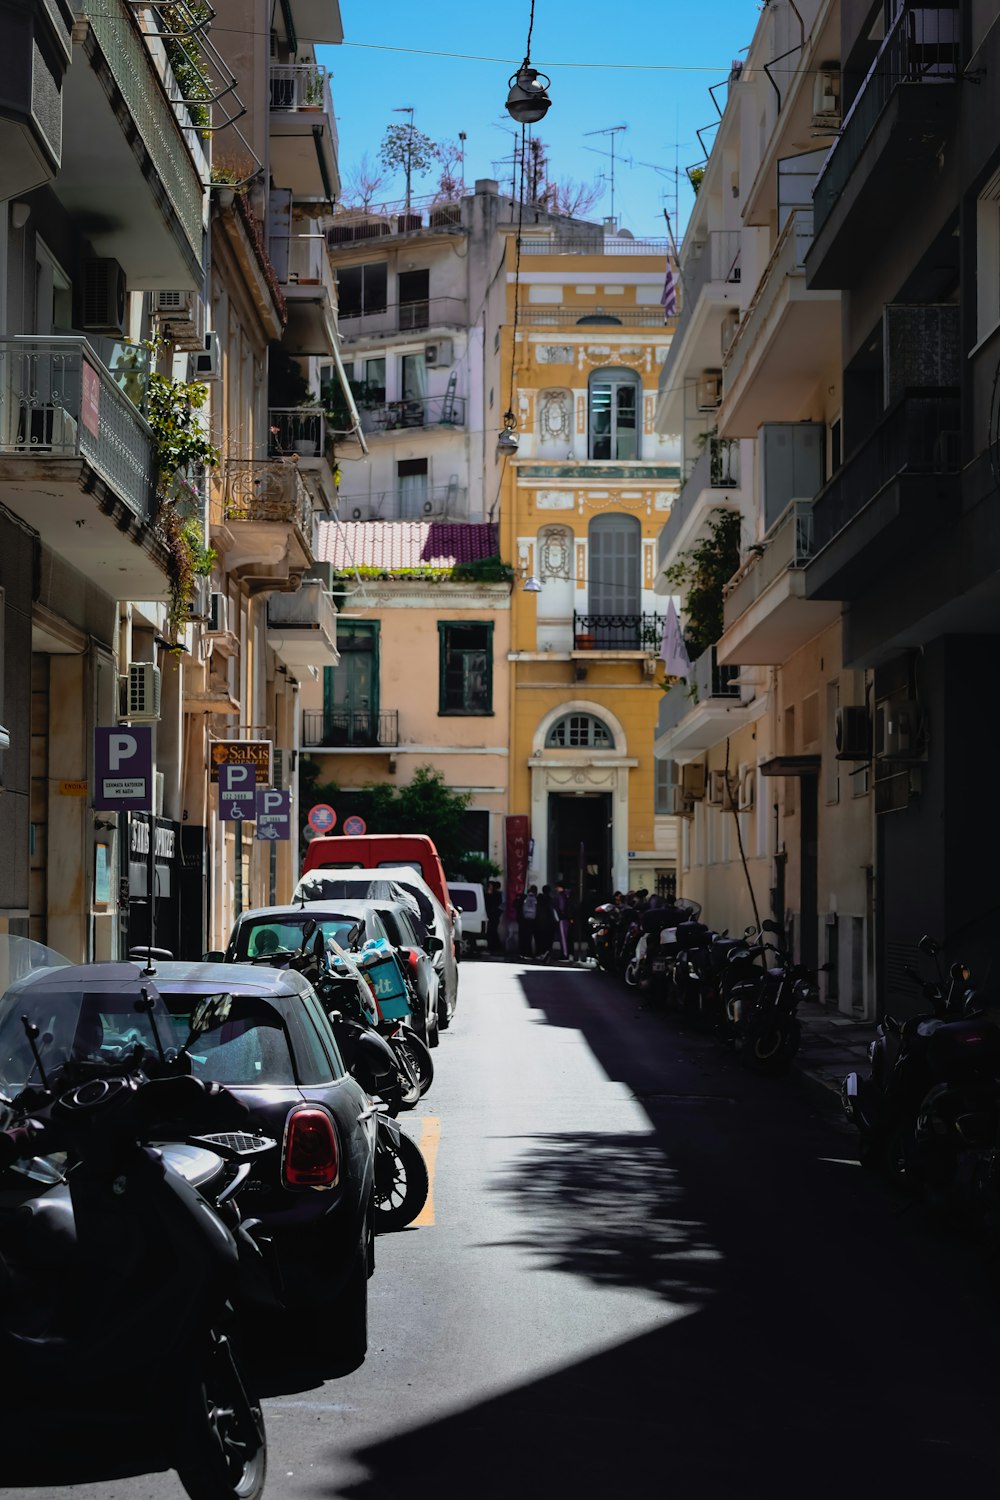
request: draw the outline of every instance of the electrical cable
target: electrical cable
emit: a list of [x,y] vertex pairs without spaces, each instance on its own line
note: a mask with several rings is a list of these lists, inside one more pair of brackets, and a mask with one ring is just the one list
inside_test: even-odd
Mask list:
[[730,740],[727,735],[726,743],[724,772],[726,792],[735,822],[737,840],[741,863],[748,888],[756,929],[760,933],[761,923],[745,851],[737,803],[733,797],[729,773],[730,761]]

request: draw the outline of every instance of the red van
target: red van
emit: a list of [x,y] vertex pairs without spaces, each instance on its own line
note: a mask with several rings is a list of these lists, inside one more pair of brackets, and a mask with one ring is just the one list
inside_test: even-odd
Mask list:
[[434,895],[450,914],[452,905],[442,864],[432,839],[425,835],[397,834],[369,834],[358,836],[317,836],[307,844],[302,874],[318,869],[377,869],[408,864],[419,872]]

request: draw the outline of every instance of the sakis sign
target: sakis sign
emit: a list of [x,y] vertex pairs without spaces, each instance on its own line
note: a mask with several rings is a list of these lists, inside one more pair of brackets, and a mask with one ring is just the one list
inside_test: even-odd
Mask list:
[[221,766],[229,765],[251,766],[255,773],[255,785],[260,786],[270,785],[272,777],[272,741],[216,741],[211,744],[209,755],[210,779],[212,783],[219,783]]

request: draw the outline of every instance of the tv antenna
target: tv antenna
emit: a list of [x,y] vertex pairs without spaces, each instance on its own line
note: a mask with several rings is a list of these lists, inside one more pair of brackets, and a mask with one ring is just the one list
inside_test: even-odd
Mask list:
[[627,130],[628,125],[623,123],[616,126],[585,132],[586,136],[601,135],[610,137],[610,164],[611,220],[615,219],[615,136]]

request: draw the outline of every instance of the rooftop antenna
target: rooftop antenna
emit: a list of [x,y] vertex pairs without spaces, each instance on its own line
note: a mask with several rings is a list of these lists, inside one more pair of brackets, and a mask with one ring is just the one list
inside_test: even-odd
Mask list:
[[628,125],[623,123],[616,126],[585,132],[585,136],[602,135],[610,137],[610,162],[611,220],[615,221],[615,136],[627,130]]

